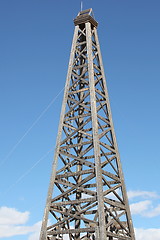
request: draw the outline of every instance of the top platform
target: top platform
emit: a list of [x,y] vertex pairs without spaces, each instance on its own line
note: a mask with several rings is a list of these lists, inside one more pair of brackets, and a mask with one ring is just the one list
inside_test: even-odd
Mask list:
[[98,23],[94,18],[93,11],[91,7],[90,9],[84,10],[80,12],[79,12],[78,16],[74,19],[74,23],[75,25],[79,25],[83,24],[87,22],[90,22],[93,26],[97,28],[98,24]]

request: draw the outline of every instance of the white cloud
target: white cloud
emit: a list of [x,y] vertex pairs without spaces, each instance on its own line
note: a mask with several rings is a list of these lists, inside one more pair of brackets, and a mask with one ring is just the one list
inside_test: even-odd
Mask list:
[[128,198],[131,199],[135,198],[135,197],[150,198],[159,198],[158,194],[156,192],[144,191],[128,191],[127,194],[128,194]]
[[0,208],[0,225],[3,224],[3,225],[6,224],[23,224],[27,222],[29,218],[29,212],[20,212],[18,211],[14,208],[9,208],[4,206]]
[[39,238],[39,231],[38,231],[34,233],[29,236],[28,240],[38,240]]
[[155,217],[160,215],[160,203],[157,207],[145,213],[144,216],[149,217]]
[[9,237],[20,235],[25,235],[30,233],[33,232],[37,231],[37,224],[36,224],[32,226],[24,226],[8,225],[0,225],[0,238]]
[[144,213],[145,209],[146,210],[151,206],[152,202],[148,200],[144,200],[146,201],[141,201],[137,203],[134,203],[130,205],[131,213],[134,214],[140,214],[140,215]]
[[[14,208],[9,208],[4,206],[0,208],[0,238],[6,238],[19,235],[26,235],[30,233],[34,233],[39,231],[41,222],[39,222],[31,226],[27,226],[25,225],[27,222],[29,218],[29,212],[21,212],[17,210]],[[37,240],[39,238],[35,239]]]
[[35,224],[36,229],[35,227],[35,232],[30,235],[28,239],[29,240],[38,240],[39,239],[41,224],[42,222],[41,221]]
[[151,229],[135,229],[136,239],[137,240],[145,240],[143,239],[148,240],[160,240],[160,229],[156,229],[155,228]]
[[160,215],[160,203],[157,207],[153,208],[153,206],[152,201],[148,200],[144,200],[146,201],[142,201],[135,203],[134,203],[130,205],[131,213],[134,215],[141,215],[141,216],[150,218],[155,217]]
[[[131,212],[133,214],[141,215],[141,216],[150,218],[155,217],[160,215],[160,204],[156,207],[154,207],[156,203],[155,200],[160,198],[160,197],[156,192],[144,191],[128,191],[128,197],[133,201],[134,198],[138,198],[139,201],[134,203],[130,204]],[[140,201],[140,199],[145,199],[143,198],[147,199],[144,201]],[[160,240],[160,238],[158,239]]]

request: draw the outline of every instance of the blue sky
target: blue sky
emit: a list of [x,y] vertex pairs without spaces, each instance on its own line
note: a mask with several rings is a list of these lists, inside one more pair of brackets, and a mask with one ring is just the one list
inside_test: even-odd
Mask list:
[[[65,82],[74,27],[73,21],[80,9],[80,0],[57,1],[53,0],[0,0],[0,108],[1,112],[0,141],[0,239],[21,240],[38,240],[37,234],[43,214],[49,182],[54,147],[56,138],[64,86]],[[159,125],[160,119],[159,105],[160,101],[160,27],[160,0],[154,0],[120,0],[83,0],[83,7],[88,8],[92,7],[96,18],[99,23],[98,31],[110,98],[114,123],[128,192],[133,216],[134,227],[136,228],[137,240],[143,240],[160,239],[160,193],[159,180],[160,158],[159,143],[160,129]]]

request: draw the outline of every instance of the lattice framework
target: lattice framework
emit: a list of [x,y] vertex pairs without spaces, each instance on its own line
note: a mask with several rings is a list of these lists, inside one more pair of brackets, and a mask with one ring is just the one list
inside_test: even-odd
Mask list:
[[[122,170],[113,124],[105,78],[97,32],[97,25],[91,15],[92,9],[81,12],[75,20],[75,28],[70,59],[63,101],[55,152],[52,172],[45,211],[40,238],[40,240],[57,240],[64,239],[75,240],[86,239],[107,240],[135,240],[134,234]],[[47,227],[48,218],[50,221]]]

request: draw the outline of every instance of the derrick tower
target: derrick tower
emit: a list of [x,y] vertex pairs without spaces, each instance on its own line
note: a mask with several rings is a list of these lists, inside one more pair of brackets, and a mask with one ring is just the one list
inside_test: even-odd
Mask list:
[[131,217],[119,154],[112,119],[108,94],[105,78],[97,32],[97,23],[93,16],[92,8],[81,12],[74,20],[75,28],[64,94],[58,132],[51,177],[48,194],[40,236],[40,240],[135,240],[134,232]]

